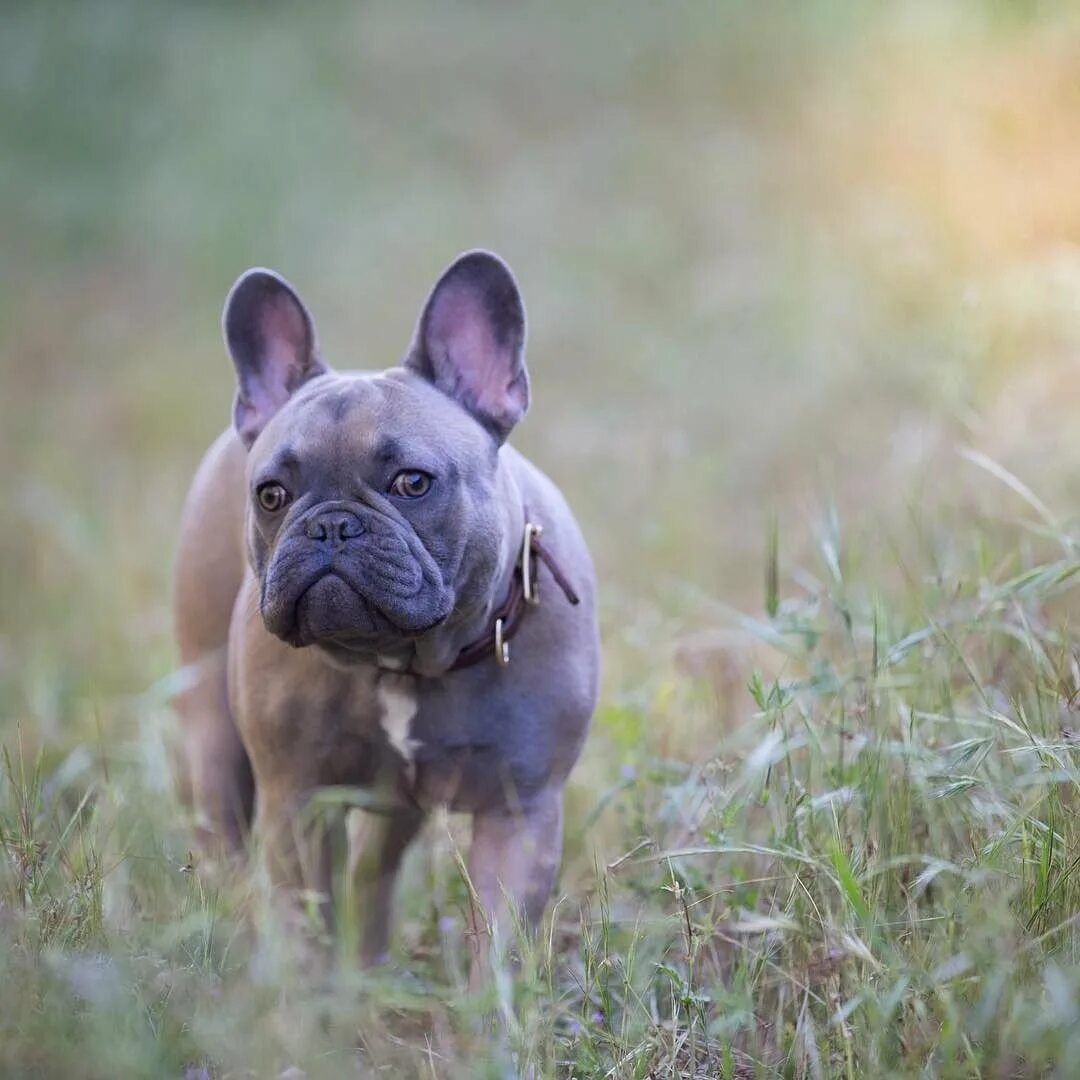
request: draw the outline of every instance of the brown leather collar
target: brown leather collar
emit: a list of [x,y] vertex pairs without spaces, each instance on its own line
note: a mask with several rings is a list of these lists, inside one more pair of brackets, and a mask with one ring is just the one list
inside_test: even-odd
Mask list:
[[526,521],[520,553],[512,575],[507,595],[502,604],[493,612],[487,628],[482,636],[463,648],[449,670],[453,671],[468,668],[492,656],[504,667],[510,662],[509,643],[519,628],[529,607],[539,605],[538,580],[538,563],[543,561],[571,605],[579,605],[579,597],[549,551],[541,544],[542,526],[530,521],[526,510]]

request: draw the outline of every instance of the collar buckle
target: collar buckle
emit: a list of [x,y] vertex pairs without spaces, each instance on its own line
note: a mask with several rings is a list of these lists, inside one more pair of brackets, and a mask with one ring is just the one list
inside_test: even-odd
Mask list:
[[543,526],[532,522],[526,522],[522,544],[521,565],[523,597],[526,602],[534,606],[539,605],[538,581],[533,569],[534,540],[539,540],[543,533]]
[[[521,579],[521,594],[524,602],[532,606],[539,606],[538,583],[533,563],[534,545],[543,533],[543,527],[539,524],[527,521],[524,530],[521,553],[516,570]],[[510,662],[510,649],[509,642],[506,638],[506,616],[500,616],[495,619],[493,631],[495,657],[500,666],[508,666]]]
[[494,627],[494,647],[496,659],[501,666],[508,666],[510,662],[510,647],[509,642],[504,639],[504,619],[501,617],[495,620]]

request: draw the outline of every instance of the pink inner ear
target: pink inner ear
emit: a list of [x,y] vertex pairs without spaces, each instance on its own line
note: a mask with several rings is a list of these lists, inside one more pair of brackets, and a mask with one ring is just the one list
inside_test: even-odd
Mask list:
[[508,348],[498,343],[494,335],[491,321],[481,299],[473,289],[449,284],[441,289],[429,314],[427,332],[429,352],[434,355],[449,355],[462,384],[468,389],[473,405],[483,410],[499,413],[507,408],[507,392],[513,376],[513,359]]
[[289,297],[279,296],[266,304],[259,318],[261,338],[265,352],[266,369],[274,386],[270,393],[284,391],[289,394],[302,382],[312,358],[311,353],[312,344],[304,318],[294,302]]

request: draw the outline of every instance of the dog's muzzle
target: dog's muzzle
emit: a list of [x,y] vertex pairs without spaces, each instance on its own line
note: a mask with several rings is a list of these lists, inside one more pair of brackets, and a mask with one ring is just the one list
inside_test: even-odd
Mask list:
[[430,554],[412,530],[367,507],[337,503],[315,506],[280,537],[266,568],[262,590],[262,614],[268,630],[292,645],[306,645],[328,640],[357,642],[369,637],[381,641],[416,637],[441,623],[453,609],[453,597]]

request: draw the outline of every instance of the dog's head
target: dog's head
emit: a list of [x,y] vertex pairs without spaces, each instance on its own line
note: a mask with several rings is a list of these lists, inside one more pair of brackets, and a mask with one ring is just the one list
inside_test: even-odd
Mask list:
[[340,660],[394,652],[464,612],[481,611],[487,602],[499,557],[506,492],[499,488],[498,452],[508,433],[528,409],[529,385],[524,361],[525,311],[510,268],[491,252],[475,251],[461,256],[442,275],[421,311],[413,341],[402,366],[376,375],[335,373],[320,358],[313,320],[291,285],[275,273],[257,268],[242,275],[229,294],[224,313],[225,338],[239,378],[233,422],[249,451],[247,533],[250,562],[260,584],[261,612],[267,629],[293,646],[318,645]]

